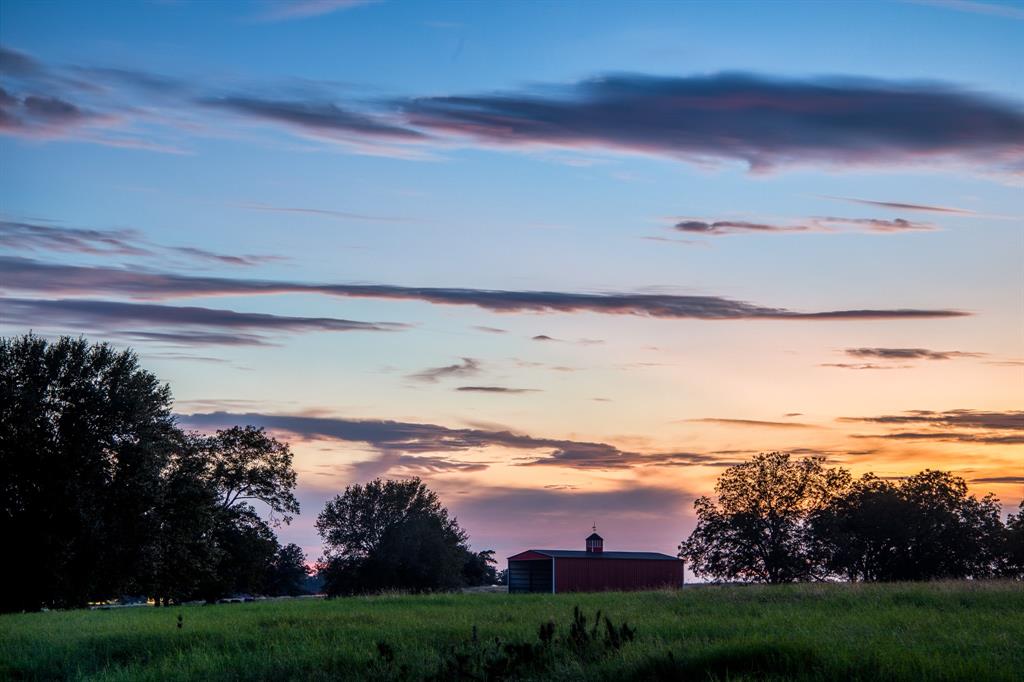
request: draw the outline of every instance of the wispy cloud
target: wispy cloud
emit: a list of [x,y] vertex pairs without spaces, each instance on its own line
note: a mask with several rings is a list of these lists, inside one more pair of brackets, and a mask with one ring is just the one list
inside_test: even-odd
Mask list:
[[811,424],[795,422],[785,422],[727,418],[697,418],[684,420],[687,422],[708,423],[725,426],[757,427],[780,428],[817,428]]
[[827,196],[826,198],[858,204],[883,208],[924,212],[937,213],[971,215],[976,212],[965,209],[916,203],[907,203],[903,202],[871,200],[847,197]]
[[986,353],[970,352],[955,350],[939,351],[922,348],[904,348],[866,347],[864,348],[849,348],[842,351],[849,357],[861,360],[883,360],[886,364],[880,364],[873,362],[843,363],[823,363],[819,366],[856,370],[877,370],[908,369],[914,366],[909,364],[894,364],[917,360],[942,361],[963,358],[974,358],[985,357]]
[[[371,323],[333,318],[282,316],[263,313],[248,313],[191,306],[178,306],[79,299],[52,300],[0,298],[2,318],[6,324],[46,328],[59,327],[111,333],[141,339],[191,345],[262,345],[269,341],[261,333],[306,332],[394,331],[405,329],[404,325],[392,323]],[[134,329],[138,324],[144,331]]]
[[400,142],[418,141],[426,137],[423,133],[385,120],[378,116],[349,109],[329,101],[308,101],[271,99],[259,97],[229,96],[201,99],[200,103],[207,106],[231,111],[251,118],[286,124],[306,133],[349,141],[357,141],[365,139],[381,139]]
[[47,293],[118,295],[150,299],[224,295],[257,295],[287,293],[312,293],[342,297],[420,301],[438,305],[473,306],[499,313],[572,313],[585,312],[673,319],[734,320],[740,319],[813,320],[854,320],[921,319],[961,317],[970,313],[951,309],[916,309],[910,308],[858,309],[805,312],[763,306],[716,296],[625,293],[580,293],[541,291],[512,291],[457,288],[409,287],[392,285],[309,284],[293,282],[194,276],[102,267],[76,266],[42,262],[30,259],[0,256],[0,267],[5,272],[4,286],[9,289]]
[[957,409],[943,412],[923,410],[914,410],[898,415],[888,415],[869,417],[843,418],[844,421],[854,421],[887,424],[925,424],[943,427],[959,427],[968,428],[1024,430],[1024,411],[1013,411],[997,412],[966,409]]
[[989,477],[975,478],[971,479],[971,483],[989,483],[1012,484],[1024,484],[1024,476],[995,476],[993,477]]
[[34,95],[18,96],[0,87],[0,132],[14,133],[32,137],[51,138],[67,137],[74,129],[112,123],[113,119],[56,96],[44,96]]
[[260,255],[251,254],[241,255],[224,254],[197,247],[186,246],[182,247],[165,247],[169,250],[197,260],[237,266],[253,266],[283,260],[282,256]]
[[1018,164],[1024,155],[1024,114],[1019,106],[939,83],[905,82],[846,77],[799,79],[782,79],[742,73],[722,73],[706,76],[672,77],[631,74],[611,75],[530,92],[433,97],[410,100],[403,105],[412,126],[462,136],[488,144],[514,146],[548,145],[568,148],[597,147],[693,160],[740,160],[757,172],[802,163],[845,165],[935,161],[948,157],[974,165]]
[[455,389],[461,392],[487,393],[502,394],[520,394],[537,392],[539,389],[514,388],[499,386],[460,386]]
[[846,355],[857,358],[892,360],[948,360],[958,358],[970,358],[983,357],[985,353],[958,351],[960,350],[939,351],[922,348],[849,348],[844,351]]
[[593,469],[618,469],[649,465],[689,466],[716,462],[718,457],[696,453],[642,453],[625,451],[606,443],[536,437],[515,432],[469,428],[457,429],[431,424],[400,422],[385,420],[353,420],[341,418],[249,413],[212,412],[179,415],[180,422],[186,426],[202,429],[218,428],[226,424],[249,424],[313,439],[329,439],[365,443],[384,452],[418,456],[427,453],[454,453],[489,447],[546,451],[541,456],[517,462],[521,466],[548,465]]
[[146,240],[139,231],[126,229],[110,230],[73,228],[41,223],[0,219],[0,246],[13,250],[46,251],[99,255],[115,255],[165,258],[169,255],[181,255],[195,261],[241,266],[252,266],[282,260],[280,256],[249,254],[224,254],[193,246],[162,246]]
[[482,371],[481,366],[479,361],[473,358],[463,357],[460,362],[454,364],[443,366],[430,368],[408,375],[408,378],[429,383],[436,383],[438,380],[453,377],[460,377],[473,376],[478,374]]
[[984,2],[977,0],[902,0],[907,3],[937,7],[970,13],[1011,19],[1024,20],[1024,8],[1014,5],[989,2]]
[[1024,411],[1011,411],[999,412],[964,409],[944,411],[915,410],[896,415],[887,415],[868,417],[844,417],[838,421],[871,423],[896,427],[916,427],[920,430],[907,431],[901,430],[878,434],[856,434],[855,438],[878,438],[900,440],[924,440],[946,442],[962,442],[1005,445],[1024,444]]
[[911,368],[911,365],[882,364],[870,363],[822,363],[818,366],[855,370],[883,370],[906,369]]
[[[0,95],[0,131],[10,134],[76,139],[105,144],[181,152],[180,138],[199,128],[207,134],[229,134],[239,119],[274,126],[303,137],[341,145],[350,152],[428,159],[431,150],[467,144],[482,147],[592,149],[657,155],[696,163],[741,162],[758,172],[798,165],[852,167],[863,165],[928,164],[932,169],[952,161],[985,172],[1019,173],[1024,161],[1024,112],[1019,104],[938,82],[877,80],[845,76],[825,78],[783,78],[743,73],[672,77],[632,74],[605,75],[561,86],[547,86],[519,92],[359,100],[321,85],[296,95],[295,88],[265,83],[238,88],[194,78],[186,81],[115,66],[48,67],[29,55],[5,48],[2,58],[12,81]],[[284,19],[311,16],[352,6],[352,1],[275,3],[268,16]],[[227,122],[217,112],[239,118]]]
[[380,0],[263,0],[264,10],[255,16],[256,21],[273,22],[306,19],[351,9],[361,6],[375,3]]
[[933,224],[911,221],[900,218],[888,220],[883,219],[830,217],[812,217],[798,223],[780,224],[734,220],[718,220],[712,221],[692,219],[683,219],[673,225],[675,230],[686,233],[716,236],[749,233],[795,233],[804,232],[837,233],[852,231],[879,233],[892,233],[912,231],[930,231],[936,229]]
[[8,220],[0,220],[0,246],[8,249],[21,250],[42,250],[99,255],[150,255],[150,251],[140,245],[141,238],[138,232],[131,230],[110,230],[76,229],[42,224]]
[[376,222],[404,222],[405,218],[390,216],[383,216],[328,209],[305,207],[277,206],[259,203],[244,203],[239,205],[241,208],[258,211],[314,215],[347,220],[369,221]]

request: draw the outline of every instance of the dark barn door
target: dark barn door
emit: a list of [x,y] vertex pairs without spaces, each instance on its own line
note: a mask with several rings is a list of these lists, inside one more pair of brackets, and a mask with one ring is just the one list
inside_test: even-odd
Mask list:
[[509,561],[509,593],[542,592],[550,593],[552,589],[552,559],[546,559],[540,560],[533,560]]

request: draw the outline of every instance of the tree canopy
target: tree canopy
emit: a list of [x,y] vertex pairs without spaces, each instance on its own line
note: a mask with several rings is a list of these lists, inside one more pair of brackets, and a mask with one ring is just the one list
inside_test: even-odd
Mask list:
[[402,481],[376,479],[368,483],[348,486],[345,491],[327,503],[316,522],[316,527],[324,541],[325,551],[319,565],[328,594],[350,594],[395,589],[422,591],[450,589],[465,584],[481,584],[494,579],[493,560],[489,552],[474,554],[467,548],[468,537],[437,497],[419,478]]
[[829,506],[816,512],[810,519],[814,545],[827,572],[853,580],[891,581],[990,577],[1000,572],[1000,556],[1003,533],[998,502],[991,495],[980,499],[968,495],[964,480],[947,472],[927,470],[899,481],[882,480],[870,474],[865,475]]
[[842,468],[826,469],[819,458],[794,459],[783,452],[757,455],[751,461],[725,470],[716,485],[717,501],[703,496],[695,502],[698,524],[689,538],[680,545],[680,553],[697,575],[722,580],[775,583],[808,580],[844,579],[852,581],[882,581],[978,578],[1021,575],[1022,513],[1001,524],[999,503],[991,494],[980,499],[968,494],[966,481],[947,472],[927,470],[894,482],[869,473],[855,480]]
[[115,350],[107,344],[90,345],[83,339],[63,338],[53,343],[32,335],[17,338],[0,340],[0,469],[3,473],[0,495],[0,533],[21,560],[7,564],[14,571],[3,587],[2,608],[9,609],[80,605],[91,599],[114,597],[121,590],[140,590],[159,522],[153,512],[160,498],[163,472],[180,438],[171,414],[170,389],[140,367],[134,353]]
[[295,575],[295,550],[281,548],[273,531],[252,503],[265,505],[274,523],[287,523],[300,508],[294,496],[296,481],[290,449],[258,428],[236,427],[209,435],[183,433],[173,422],[171,389],[141,367],[135,353],[68,337],[51,342],[31,334],[0,341],[0,531],[13,552],[25,560],[8,563],[8,578],[0,587],[0,610],[29,610],[43,607],[71,607],[127,595],[150,595],[164,601],[219,597],[237,591],[262,591],[282,580],[279,568]]
[[680,545],[680,556],[685,557],[695,574],[753,582],[781,583],[815,578],[816,567],[808,555],[806,539],[806,521],[809,514],[824,507],[849,484],[849,474],[839,469],[826,469],[821,458],[794,459],[784,453],[774,452],[755,456],[751,461],[728,468],[720,477],[716,485],[717,502],[707,497],[700,497],[695,503],[698,524],[690,538]]

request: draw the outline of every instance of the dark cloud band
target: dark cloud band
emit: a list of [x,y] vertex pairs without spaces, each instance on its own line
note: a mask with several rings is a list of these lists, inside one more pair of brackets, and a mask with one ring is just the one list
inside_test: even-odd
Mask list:
[[644,465],[697,465],[717,462],[716,456],[694,453],[658,453],[648,454],[625,451],[606,443],[542,438],[506,431],[469,428],[455,429],[437,425],[379,420],[353,420],[340,418],[244,413],[213,412],[179,415],[179,421],[185,426],[201,429],[219,428],[226,424],[244,423],[315,439],[329,439],[365,443],[382,451],[404,455],[420,455],[426,453],[449,453],[489,447],[502,447],[521,450],[546,450],[545,456],[520,462],[521,465],[552,465],[596,469],[618,469]]
[[465,136],[493,144],[524,146],[543,144],[567,147],[591,146],[693,159],[729,159],[743,161],[756,171],[796,163],[854,164],[931,159],[944,154],[979,161],[989,154],[1009,164],[1020,161],[1024,144],[1024,114],[1018,106],[941,84],[847,78],[781,79],[741,73],[722,73],[707,76],[671,77],[627,74],[599,77],[565,86],[515,93],[421,98],[404,103],[409,122],[415,127]]
[[48,294],[111,295],[150,299],[223,295],[253,295],[287,293],[305,293],[344,297],[421,301],[433,304],[473,306],[500,313],[537,312],[577,313],[586,312],[673,319],[732,320],[747,319],[804,320],[861,320],[945,318],[965,316],[966,312],[947,309],[869,309],[804,312],[762,306],[715,296],[615,293],[580,293],[541,291],[514,291],[381,285],[312,284],[291,282],[195,276],[100,267],[72,266],[11,257],[0,257],[0,268],[5,272],[3,286],[8,289]]
[[849,348],[844,351],[846,355],[857,358],[868,359],[901,360],[947,360],[964,357],[980,357],[985,354],[955,350],[947,351],[938,351],[921,348],[876,348]]
[[856,438],[880,438],[898,440],[917,440],[947,442],[960,442],[999,445],[1009,445],[1024,444],[1024,411],[1012,411],[1000,412],[958,409],[942,412],[916,410],[897,415],[885,415],[870,417],[843,418],[839,421],[870,423],[897,427],[907,427],[917,429],[909,431],[899,430],[881,434],[855,435]]
[[[371,323],[332,318],[283,316],[261,313],[248,313],[200,307],[73,299],[52,300],[0,298],[0,308],[5,323],[33,327],[54,327],[85,329],[119,333],[133,338],[191,344],[251,345],[266,342],[258,333],[306,332],[393,331],[403,329],[404,325],[392,323]],[[150,327],[144,331],[134,331],[135,326]]]
[[932,224],[901,219],[847,218],[830,216],[809,218],[801,223],[782,224],[729,220],[708,221],[692,219],[683,220],[676,223],[674,229],[681,232],[714,236],[750,233],[770,234],[807,232],[838,233],[850,231],[858,231],[876,233],[895,233],[913,231],[928,231],[936,229]]

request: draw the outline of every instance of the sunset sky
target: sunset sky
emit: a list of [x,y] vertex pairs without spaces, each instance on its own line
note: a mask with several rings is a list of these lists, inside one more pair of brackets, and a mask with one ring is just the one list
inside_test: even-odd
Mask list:
[[421,475],[458,517],[477,549],[495,548],[500,558],[529,547],[579,548],[595,522],[609,550],[674,551],[693,526],[694,497],[710,493],[721,469],[763,450],[820,455],[855,472],[897,477],[929,467],[951,470],[1015,508],[1024,493],[1024,4],[960,0],[792,3],[442,3],[353,0],[66,2],[4,0],[0,7],[0,333],[73,334],[135,348],[145,366],[171,385],[181,425],[202,431],[241,423],[264,426],[295,449],[302,513],[280,536],[320,555],[313,520],[325,501],[351,482]]

